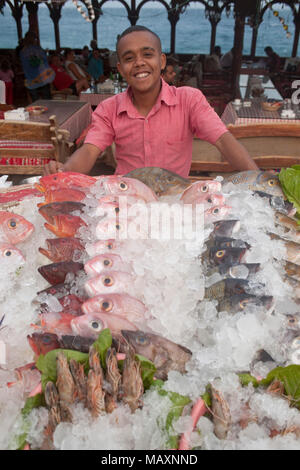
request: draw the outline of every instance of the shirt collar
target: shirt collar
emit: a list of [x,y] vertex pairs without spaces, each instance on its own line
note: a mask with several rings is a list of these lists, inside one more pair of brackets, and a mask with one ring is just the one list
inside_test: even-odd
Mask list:
[[[172,106],[178,104],[178,99],[176,95],[176,87],[168,85],[163,79],[161,79],[162,85],[160,93],[155,104],[153,108],[159,106],[163,102],[168,106]],[[130,86],[126,91],[118,96],[119,100],[118,99],[117,115],[121,114],[123,112],[127,112],[127,114],[131,116],[136,114],[137,111],[133,104],[132,99],[132,91]]]

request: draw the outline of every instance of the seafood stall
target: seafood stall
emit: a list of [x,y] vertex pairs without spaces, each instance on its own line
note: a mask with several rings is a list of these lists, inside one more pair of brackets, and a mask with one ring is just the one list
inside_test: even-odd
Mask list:
[[90,176],[68,172],[41,177],[33,185],[7,187],[5,177],[0,178],[0,252],[1,257],[0,364],[0,449],[87,450],[183,450],[300,449],[300,253],[299,249],[300,171],[297,165],[279,172],[249,171],[192,182],[161,168],[138,169],[124,176]]

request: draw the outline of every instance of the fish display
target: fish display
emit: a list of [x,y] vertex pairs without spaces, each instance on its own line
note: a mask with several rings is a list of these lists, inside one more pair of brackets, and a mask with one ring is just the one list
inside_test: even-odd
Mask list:
[[34,230],[34,226],[28,221],[23,217],[17,214],[7,211],[0,211],[0,242],[15,245],[24,241],[31,235]]
[[[85,197],[78,201],[66,198],[39,206],[38,217],[42,216],[49,222],[45,226],[56,238],[43,238],[35,250],[53,263],[39,256],[35,274],[51,285],[36,287],[29,324],[33,332],[25,335],[39,367],[36,377],[42,380],[42,406],[33,412],[36,438],[29,444],[32,449],[105,448],[120,440],[122,448],[216,448],[229,449],[252,447],[263,448],[264,444],[300,447],[293,426],[299,420],[287,387],[277,378],[265,388],[259,384],[272,369],[300,365],[299,248],[293,210],[282,194],[277,175],[265,172],[245,172],[239,177],[224,177],[224,181],[210,180],[191,183],[160,169],[138,169],[143,181],[130,175],[94,178],[70,174],[41,181],[45,203],[47,194],[72,190],[82,192]],[[128,197],[129,207],[139,200],[146,206],[150,203],[204,204],[204,237],[187,240],[120,239],[110,231],[113,224],[122,226],[124,215],[118,200],[123,194]],[[29,393],[32,382],[24,378],[16,383]],[[180,420],[180,431],[174,431],[177,418],[191,413],[190,420]],[[86,228],[73,230],[74,217],[78,217]],[[4,335],[10,321],[10,312],[2,311],[5,316]],[[179,415],[171,419],[174,402]],[[284,425],[281,419],[280,405],[284,411]],[[248,380],[255,386],[248,387],[242,382]],[[113,339],[108,344],[108,329]],[[181,410],[181,399],[187,403]],[[106,230],[106,239],[99,239]]]

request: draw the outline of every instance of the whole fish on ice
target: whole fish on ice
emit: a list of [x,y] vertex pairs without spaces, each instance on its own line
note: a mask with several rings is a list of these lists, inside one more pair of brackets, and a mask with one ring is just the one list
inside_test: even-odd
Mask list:
[[98,294],[121,293],[122,292],[131,294],[134,288],[135,277],[127,272],[108,270],[104,271],[99,275],[91,278],[85,282],[85,289],[88,295],[91,297]]
[[45,240],[47,248],[39,247],[39,252],[55,263],[63,261],[78,261],[81,257],[84,250],[84,247],[80,239],[72,237],[59,237]]
[[112,315],[108,313],[101,313],[95,312],[73,318],[71,322],[71,327],[74,334],[85,337],[89,337],[97,339],[102,330],[109,328],[113,336],[121,336],[121,329],[136,331],[137,327],[123,316],[116,315]]
[[138,354],[142,355],[154,363],[157,369],[155,374],[156,378],[163,380],[167,379],[168,374],[172,369],[182,373],[186,372],[186,364],[191,358],[192,354],[190,350],[183,346],[177,344],[161,336],[150,333],[146,333],[142,331],[128,331],[122,330],[122,335],[128,343],[134,350]]
[[102,177],[101,180],[101,186],[107,194],[119,195],[128,196],[134,196],[137,198],[143,199],[146,202],[150,202],[157,201],[157,197],[151,188],[150,188],[139,180],[116,175],[110,175],[112,176]]
[[[60,202],[54,202],[45,204],[39,208],[39,212],[52,226],[55,222],[55,216],[60,215],[71,214],[74,212],[78,212],[82,213],[86,205],[80,202],[70,201],[64,201]],[[77,215],[79,214],[74,214]]]
[[79,262],[71,261],[61,261],[61,262],[45,265],[38,268],[39,273],[52,285],[60,284],[64,282],[66,278],[69,273],[73,273],[75,276],[78,271],[83,270],[83,264]]
[[4,261],[5,260],[9,260],[13,263],[14,267],[17,264],[24,264],[25,260],[24,256],[23,256],[22,252],[13,245],[6,243],[4,243],[0,242],[0,259]]
[[126,317],[130,321],[132,322],[144,319],[147,310],[145,306],[142,302],[135,298],[125,293],[114,293],[108,294],[97,295],[85,301],[81,306],[82,312],[86,314],[91,314],[95,312],[104,313],[108,313],[112,315],[117,315]]
[[128,272],[132,272],[132,269],[129,263],[125,263],[119,255],[110,253],[107,253],[95,256],[85,263],[84,268],[86,274],[91,275],[95,275],[99,274],[104,270],[110,269],[118,271]]
[[45,228],[53,233],[58,237],[76,237],[77,232],[80,227],[88,225],[82,220],[82,218],[74,215],[66,214],[59,214],[53,216],[53,220],[51,224],[47,223],[44,224]]
[[187,187],[191,185],[191,181],[178,175],[177,174],[165,169],[157,167],[146,167],[133,170],[125,175],[124,176],[129,178],[133,178],[143,182],[146,185],[151,188],[158,197],[172,195],[181,194]]
[[54,190],[67,188],[76,189],[83,188],[88,188],[92,185],[97,181],[94,177],[87,175],[79,173],[73,172],[62,172],[44,176],[40,178],[38,183],[35,183],[35,187],[44,193],[47,190]]

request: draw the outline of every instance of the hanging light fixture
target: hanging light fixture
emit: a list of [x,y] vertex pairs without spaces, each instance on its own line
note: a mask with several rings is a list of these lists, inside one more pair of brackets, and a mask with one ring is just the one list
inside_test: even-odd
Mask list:
[[91,22],[95,19],[95,15],[94,8],[93,8],[91,0],[87,0],[83,2],[87,9],[88,13],[88,16],[86,13],[83,9],[78,3],[78,0],[72,0],[77,10],[82,16],[86,21]]
[[267,4],[268,8],[272,11],[273,15],[278,18],[284,29],[286,33],[286,36],[288,39],[291,38],[291,34],[288,30],[288,26],[285,22],[285,19],[283,17],[279,16],[279,11],[273,9],[273,5],[271,4]]

